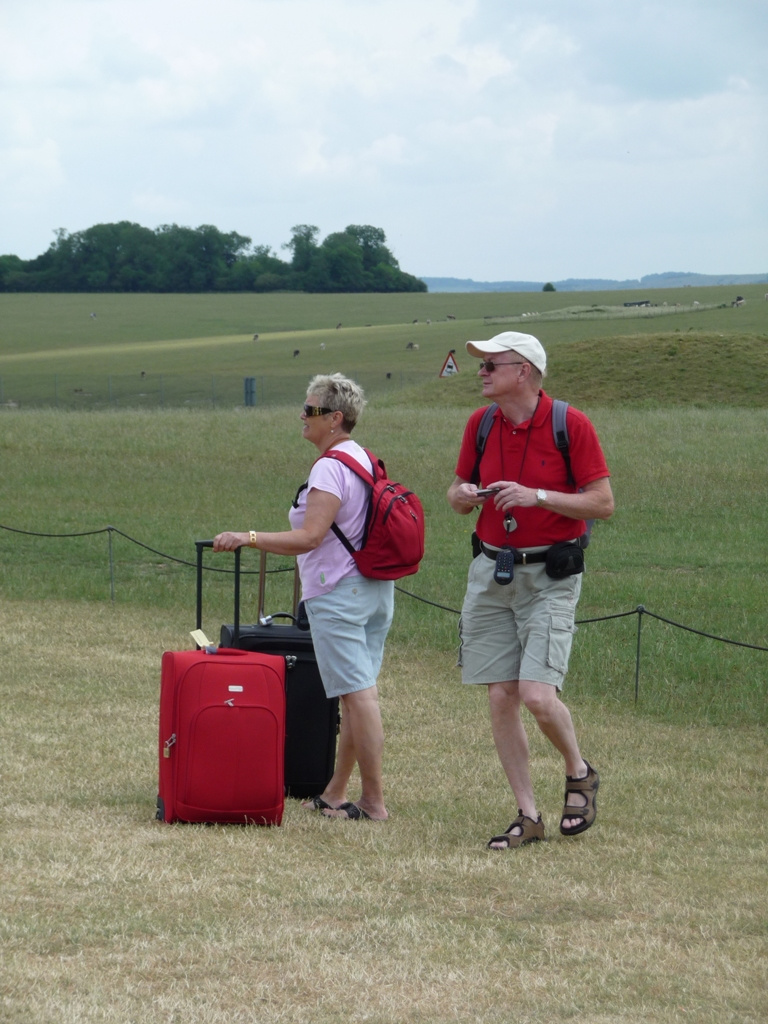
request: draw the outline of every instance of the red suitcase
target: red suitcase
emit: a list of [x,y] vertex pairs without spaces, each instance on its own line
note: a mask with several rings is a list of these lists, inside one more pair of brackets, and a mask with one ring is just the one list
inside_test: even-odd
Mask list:
[[218,649],[210,653],[200,650],[164,653],[162,660],[159,741],[159,788],[157,818],[164,821],[280,825],[284,807],[285,679],[285,658],[231,649]]

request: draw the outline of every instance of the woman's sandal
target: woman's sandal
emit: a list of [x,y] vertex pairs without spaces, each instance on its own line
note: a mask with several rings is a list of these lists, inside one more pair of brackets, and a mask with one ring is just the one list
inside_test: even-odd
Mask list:
[[[352,802],[344,802],[337,808],[328,808],[332,813],[328,814],[325,810],[321,811],[324,817],[336,820],[375,820],[362,808]],[[344,812],[343,815],[332,812]]]
[[[544,840],[545,836],[544,826],[540,813],[537,821],[525,815],[518,808],[518,816],[510,825],[506,832],[491,839],[487,845],[489,849],[501,850],[518,848],[527,844]],[[510,834],[517,826],[521,833],[514,835]],[[504,846],[493,846],[494,843],[504,843]]]
[[319,795],[317,795],[302,803],[302,807],[307,810],[320,811],[326,809],[335,809]]
[[[588,772],[584,778],[578,779],[566,776],[565,803],[560,824],[560,833],[566,836],[574,836],[582,833],[592,826],[596,817],[596,795],[599,785],[599,775],[586,761]],[[577,805],[569,802],[569,795],[575,793],[582,793],[586,799],[586,805]],[[563,822],[568,819],[580,819],[578,824],[570,828],[564,827]]]

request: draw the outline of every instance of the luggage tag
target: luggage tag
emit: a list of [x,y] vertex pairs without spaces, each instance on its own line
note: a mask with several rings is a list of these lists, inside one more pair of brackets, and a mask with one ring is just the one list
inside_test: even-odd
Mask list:
[[206,636],[202,629],[198,629],[191,631],[190,635],[195,642],[196,646],[207,653],[215,653],[216,649],[216,645]]

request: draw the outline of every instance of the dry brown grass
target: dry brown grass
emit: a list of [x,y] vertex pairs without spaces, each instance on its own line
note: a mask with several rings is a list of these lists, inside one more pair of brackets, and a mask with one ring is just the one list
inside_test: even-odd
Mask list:
[[561,767],[546,743],[531,731],[533,767],[551,841],[513,853],[489,853],[484,842],[515,814],[492,749],[483,694],[461,686],[450,660],[391,648],[380,685],[387,733],[386,778],[391,820],[386,824],[329,822],[289,801],[281,829],[163,825],[154,821],[159,660],[164,647],[189,647],[187,613],[157,622],[157,613],[106,605],[3,602],[2,619],[7,642],[2,680],[2,972],[0,1018],[9,1024],[312,1022],[566,1022],[667,1024],[671,1021],[758,1023],[768,1016],[765,984],[767,795],[765,735],[756,729],[663,726],[598,704],[571,705],[586,753],[602,771],[598,825],[578,840],[560,839],[556,828],[562,797]]

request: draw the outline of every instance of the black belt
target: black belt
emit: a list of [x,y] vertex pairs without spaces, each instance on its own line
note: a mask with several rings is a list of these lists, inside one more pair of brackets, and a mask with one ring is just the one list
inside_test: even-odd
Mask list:
[[[548,551],[530,553],[518,550],[513,548],[514,564],[527,564],[542,563],[546,561]],[[491,549],[481,542],[481,550],[489,559],[496,560],[498,553],[498,549]]]

